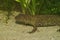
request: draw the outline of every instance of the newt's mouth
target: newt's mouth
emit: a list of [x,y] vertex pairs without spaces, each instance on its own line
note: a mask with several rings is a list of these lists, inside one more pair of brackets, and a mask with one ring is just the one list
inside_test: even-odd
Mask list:
[[21,22],[17,21],[14,23],[19,24],[31,26],[34,26],[32,24]]
[[19,24],[24,24],[26,23],[17,21],[14,23]]

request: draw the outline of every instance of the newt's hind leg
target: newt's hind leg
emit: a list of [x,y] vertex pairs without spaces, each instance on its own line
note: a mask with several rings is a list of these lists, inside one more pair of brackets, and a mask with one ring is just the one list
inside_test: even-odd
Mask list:
[[33,30],[30,32],[27,33],[33,33],[37,31],[37,27],[35,26],[33,26]]

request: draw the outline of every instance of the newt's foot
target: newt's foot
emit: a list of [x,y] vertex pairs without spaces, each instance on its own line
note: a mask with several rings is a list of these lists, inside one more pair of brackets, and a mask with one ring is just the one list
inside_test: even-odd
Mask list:
[[35,33],[37,29],[35,26],[31,32],[27,32],[29,33],[32,34],[30,33]]

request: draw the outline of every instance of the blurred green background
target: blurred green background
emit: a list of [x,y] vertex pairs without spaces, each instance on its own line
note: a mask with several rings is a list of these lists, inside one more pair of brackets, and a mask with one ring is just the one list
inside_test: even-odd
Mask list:
[[0,10],[7,11],[8,11],[8,15],[6,16],[8,16],[12,14],[11,11],[18,11],[25,14],[30,14],[34,15],[39,14],[56,14],[60,15],[60,0],[0,0]]

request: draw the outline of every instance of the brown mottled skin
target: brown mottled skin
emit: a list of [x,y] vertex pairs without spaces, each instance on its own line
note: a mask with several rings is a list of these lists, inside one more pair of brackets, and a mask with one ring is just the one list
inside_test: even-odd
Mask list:
[[[37,27],[41,27],[48,26],[60,26],[60,16],[56,15],[32,15],[24,14],[20,14],[16,16],[15,19],[17,24],[26,24],[24,25],[28,24],[33,26],[33,30],[30,32],[28,33],[34,33],[37,29]],[[60,32],[60,29],[59,30]]]

